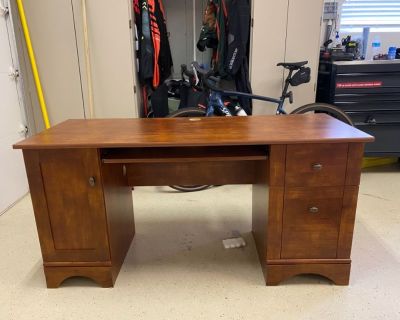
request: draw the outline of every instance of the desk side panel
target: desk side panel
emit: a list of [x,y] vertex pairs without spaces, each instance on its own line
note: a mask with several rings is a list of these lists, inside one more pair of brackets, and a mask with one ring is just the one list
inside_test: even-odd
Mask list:
[[282,216],[284,196],[285,163],[286,155],[286,145],[275,145],[269,147],[269,156],[268,161],[260,162],[257,167],[256,182],[253,186],[253,204],[252,211],[253,233],[260,261],[264,272],[267,259],[280,259],[282,227]]
[[363,143],[349,143],[349,150],[347,162],[346,179],[346,183],[343,201],[343,205],[341,217],[341,221],[339,235],[337,257],[342,258],[350,259],[352,244],[354,228],[356,217],[356,213],[358,198],[360,180],[361,176],[362,162],[365,144]]
[[129,249],[135,233],[135,228],[132,198],[132,188],[128,185],[125,165],[119,164],[102,164],[101,171],[107,217],[108,233],[109,237],[112,266],[113,283],[115,281]]
[[363,160],[365,144],[363,143],[350,143],[349,145],[347,162],[346,179],[346,183],[344,183],[348,186],[358,186],[360,183],[361,172],[362,166],[362,160]]
[[51,257],[54,250],[53,238],[51,230],[51,226],[49,217],[45,192],[43,184],[39,158],[39,150],[23,150],[23,153],[29,186],[29,189],[34,212],[38,236],[41,248],[43,260],[48,261]]
[[258,164],[257,168],[258,174],[260,181],[252,185],[252,230],[260,262],[263,270],[266,262],[267,242],[267,230],[268,208],[269,203],[267,177],[267,170],[269,161],[265,161]]
[[282,225],[284,202],[286,164],[287,150],[287,145],[270,145],[269,183],[270,187],[269,194],[268,218],[267,247],[267,259],[281,259],[282,234]]

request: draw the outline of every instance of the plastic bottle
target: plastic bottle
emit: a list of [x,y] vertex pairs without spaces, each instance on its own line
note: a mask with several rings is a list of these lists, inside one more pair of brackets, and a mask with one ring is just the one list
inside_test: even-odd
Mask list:
[[337,30],[336,32],[334,46],[336,48],[340,48],[342,44],[340,38],[339,33]]
[[390,48],[389,46],[388,55],[388,60],[392,60],[396,59],[396,54],[397,48],[393,46],[391,46]]
[[373,41],[372,44],[372,55],[371,60],[374,60],[374,57],[379,54],[381,53],[381,43],[379,37],[376,36]]
[[244,109],[237,105],[236,107],[235,105],[235,110],[236,116],[247,116],[247,114],[244,110]]

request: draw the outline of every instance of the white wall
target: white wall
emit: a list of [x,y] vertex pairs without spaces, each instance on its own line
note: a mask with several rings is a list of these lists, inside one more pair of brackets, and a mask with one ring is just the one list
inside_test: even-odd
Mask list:
[[[172,77],[176,78],[180,78],[181,64],[189,65],[195,60],[202,64],[209,66],[211,60],[212,50],[208,49],[204,52],[200,52],[196,46],[202,25],[203,16],[205,8],[206,8],[207,0],[182,0],[178,1],[170,0],[165,0],[163,1],[166,14],[166,22],[169,35],[169,40],[173,61]],[[193,11],[193,3],[195,7]]]
[[25,126],[22,102],[17,90],[18,80],[11,79],[9,76],[11,66],[17,67],[16,55],[9,49],[14,47],[14,44],[8,41],[13,38],[11,23],[8,17],[0,16],[0,107],[1,114],[0,121],[0,215],[11,205],[28,192],[28,185],[21,151],[17,151],[12,149],[13,144],[24,138],[24,135],[19,132],[21,124]]
[[[132,1],[126,0],[109,1],[103,0],[87,0],[87,11],[92,78],[93,78],[93,89],[95,118],[131,118],[138,117],[138,112],[136,96],[133,89],[136,85],[136,80],[134,72],[134,48],[132,31],[129,27],[129,21],[132,16]],[[83,44],[83,40],[80,35],[83,28],[80,18],[81,14],[77,14],[77,26],[78,40],[78,47],[81,57],[80,61],[82,73],[84,73]],[[79,4],[81,1],[73,0],[77,3],[76,12],[81,13]],[[84,90],[85,95],[88,90]]]

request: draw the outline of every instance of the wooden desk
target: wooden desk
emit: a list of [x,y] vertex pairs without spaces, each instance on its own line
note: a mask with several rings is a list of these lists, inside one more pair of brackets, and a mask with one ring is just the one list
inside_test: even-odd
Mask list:
[[239,117],[226,118],[222,117],[196,119],[182,118],[164,119],[70,120],[16,144],[14,148],[23,150],[44,264],[47,287],[56,288],[67,278],[74,276],[90,277],[104,287],[113,286],[135,233],[131,186],[186,184],[253,184],[253,233],[267,285],[274,285],[296,274],[311,273],[323,275],[340,285],[348,285],[351,263],[350,256],[364,142],[373,141],[373,137],[323,114],[317,115]]

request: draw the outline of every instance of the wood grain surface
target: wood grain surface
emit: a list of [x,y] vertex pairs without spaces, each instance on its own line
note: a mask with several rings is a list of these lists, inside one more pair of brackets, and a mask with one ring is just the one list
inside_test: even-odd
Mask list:
[[[341,144],[326,144],[288,145],[286,160],[286,173],[285,182],[286,186],[295,187],[308,186],[312,187],[315,186],[319,187],[324,186],[341,186],[345,183],[348,149],[348,144],[339,143]],[[313,168],[316,164],[322,166],[318,171]]]
[[298,264],[268,265],[267,266],[266,274],[268,275],[266,281],[267,285],[277,285],[282,282],[293,276],[303,274],[314,274],[321,275],[331,280],[334,284],[339,285],[348,285],[349,281],[351,265],[350,263],[325,263],[321,264],[313,263],[306,263],[302,264]]
[[[65,149],[63,150],[24,150],[24,155],[31,195],[44,262],[79,262],[110,261],[110,256],[106,223],[106,216],[100,172],[100,163],[96,149]],[[89,186],[88,179],[92,176],[96,180],[94,186]]]
[[364,142],[373,141],[373,137],[357,129],[324,114],[306,115],[268,116],[240,117],[181,118],[155,119],[105,119],[83,120],[68,120],[14,145],[15,149],[73,148],[140,147],[205,146],[256,145],[313,143]]
[[[283,217],[282,246],[281,258],[286,259],[332,259],[336,258],[337,252],[337,245],[339,233],[340,216],[342,208],[343,187],[298,187],[296,188],[286,188],[285,195]],[[318,209],[318,212],[314,213],[309,212],[311,207]]]

